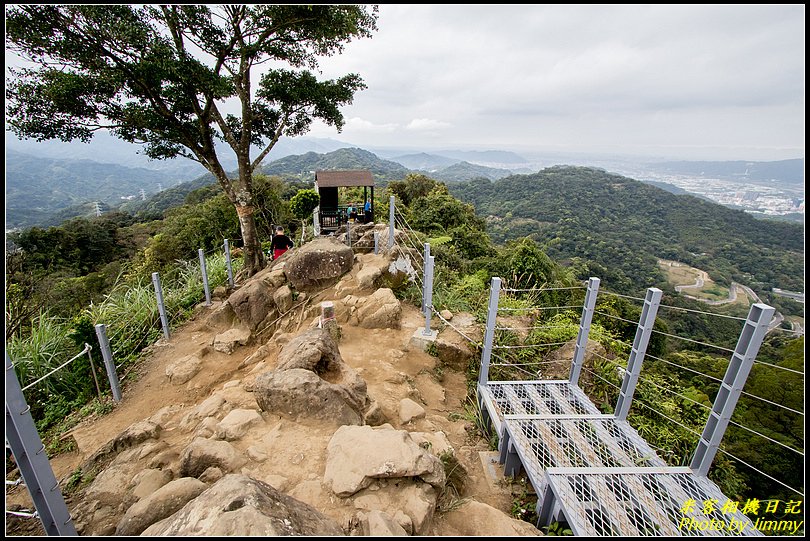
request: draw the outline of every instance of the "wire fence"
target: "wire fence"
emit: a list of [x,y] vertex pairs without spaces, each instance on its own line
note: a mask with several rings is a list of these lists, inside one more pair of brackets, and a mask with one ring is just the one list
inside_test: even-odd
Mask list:
[[[700,427],[706,423],[711,412],[710,394],[715,394],[730,356],[735,353],[735,344],[726,344],[722,337],[696,337],[683,330],[717,326],[730,341],[736,341],[747,318],[661,303],[658,318],[675,321],[672,329],[656,326],[649,335],[656,344],[646,355],[654,370],[669,369],[654,376],[644,371],[639,375],[638,387],[630,420],[637,421],[642,409],[649,415],[663,419],[683,432],[685,438],[694,445],[701,436]],[[578,318],[583,307],[584,286],[546,287],[511,287],[505,285],[501,290],[491,353],[490,379],[507,381],[544,378],[543,367],[550,365],[570,369],[570,356],[560,359],[545,356],[572,344],[578,330]],[[632,348],[631,339],[639,324],[637,318],[645,298],[617,293],[603,289],[598,293],[589,338],[603,345],[604,351],[591,351],[590,360],[582,369],[594,385],[600,385],[614,393],[621,390],[619,383],[627,369],[627,358]],[[804,453],[788,443],[778,434],[766,433],[736,417],[730,421],[732,427],[803,459]],[[743,409],[751,408],[754,403],[796,416],[803,421],[804,413],[802,406],[781,404],[752,390],[741,390],[742,397],[750,402]],[[413,255],[424,270],[423,250],[419,238],[403,215],[395,213],[396,225],[402,232],[403,244]],[[804,490],[778,479],[769,473],[722,448],[723,452],[754,472],[801,496]],[[686,365],[691,353],[709,356],[717,365],[717,374],[708,373],[703,365]],[[477,349],[484,345],[445,319],[432,304],[429,310]],[[757,366],[800,377],[803,386],[803,371],[755,359]],[[706,388],[704,392],[696,392],[692,386],[681,388],[679,374],[688,374]],[[556,303],[540,305],[544,295],[555,294]],[[797,337],[803,333],[787,329],[775,328],[781,332]],[[665,454],[679,460],[687,460],[687,456],[673,454],[670,449]],[[652,447],[663,450],[665,446],[651,440]]]
[[[710,398],[717,390],[730,357],[735,353],[734,345],[717,344],[717,339],[699,339],[684,333],[681,329],[695,329],[707,324],[722,328],[729,341],[742,333],[746,318],[694,309],[660,304],[659,319],[673,313],[676,319],[675,330],[655,327],[650,337],[658,343],[646,356],[656,371],[655,363],[670,369],[654,377],[643,369],[639,377],[631,422],[637,421],[642,410],[683,430],[688,441],[694,446],[701,436],[701,427],[707,423],[712,409]],[[540,378],[542,365],[557,364],[570,369],[571,357],[559,362],[543,357],[545,351],[555,351],[571,342],[558,340],[532,341],[540,336],[538,332],[566,328],[571,335],[571,324],[551,325],[541,320],[544,314],[583,308],[572,303],[547,306],[514,305],[513,293],[528,293],[530,298],[538,299],[539,288],[504,288],[500,291],[507,293],[504,306],[498,305],[498,312],[508,318],[520,318],[519,323],[496,320],[490,380],[501,377],[505,380]],[[624,337],[614,335],[622,325],[629,331],[635,331],[640,322],[622,313],[610,313],[610,297],[639,308],[644,298],[601,290],[597,297],[590,337],[605,346],[605,351],[589,351],[590,361],[582,368],[594,389],[600,385],[614,394],[621,389],[619,383],[627,369],[627,356],[632,348],[630,333]],[[730,421],[730,434],[734,428],[751,437],[776,446],[803,463],[804,453],[789,436],[754,426],[742,416],[753,407],[768,407],[796,417],[803,423],[804,413],[802,406],[783,404],[754,390],[742,390],[741,404]],[[767,464],[756,465],[735,455],[730,455],[756,474],[776,482],[796,494],[803,496],[803,487],[791,486],[793,479],[777,480],[778,473],[765,471]],[[683,360],[691,359],[689,351],[714,359],[716,374],[709,374],[702,365],[687,366]],[[800,377],[803,389],[804,371],[756,359],[755,366]],[[699,378],[681,389],[678,374],[686,374]],[[696,392],[694,386],[703,381],[704,392]],[[688,323],[683,318],[696,318]],[[687,456],[679,456],[677,460],[685,460]],[[721,324],[712,321],[726,321]]]
[[[35,321],[31,331],[26,338],[12,338],[6,345],[24,392],[28,395],[28,401],[40,415],[55,399],[67,401],[76,396],[82,396],[81,389],[86,387],[88,374],[92,375],[92,383],[99,398],[103,394],[99,379],[104,377],[94,363],[89,342],[97,342],[92,323],[105,324],[116,376],[123,379],[134,366],[140,352],[147,346],[157,341],[161,335],[161,323],[154,287],[144,279],[131,283],[119,280],[100,302],[91,303],[75,321],[60,320],[42,312]],[[199,259],[179,262],[168,274],[170,278],[162,284],[169,325],[174,326],[187,319],[193,309],[203,297],[204,292],[202,267]],[[229,282],[225,256],[221,247],[210,250],[205,260],[206,278],[211,289]],[[71,350],[78,336],[86,340],[84,349],[66,361],[58,360]],[[243,260],[237,257],[232,263],[232,272],[237,272],[242,267]],[[89,368],[72,366],[86,355]]]

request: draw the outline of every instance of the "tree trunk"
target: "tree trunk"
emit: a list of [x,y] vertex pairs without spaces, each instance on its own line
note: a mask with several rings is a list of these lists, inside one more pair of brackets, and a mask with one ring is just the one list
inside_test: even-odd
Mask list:
[[247,272],[248,276],[252,276],[265,267],[265,261],[264,256],[259,239],[254,216],[254,208],[249,205],[241,205],[237,203],[236,208],[243,240],[244,244],[244,267]]

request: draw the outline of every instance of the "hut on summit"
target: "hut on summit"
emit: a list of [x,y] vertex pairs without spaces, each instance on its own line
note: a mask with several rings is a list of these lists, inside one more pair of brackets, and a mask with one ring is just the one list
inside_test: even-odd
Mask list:
[[[324,170],[315,172],[315,185],[320,197],[320,206],[318,215],[321,231],[326,233],[336,231],[339,227],[353,217],[364,222],[373,221],[374,209],[374,180],[371,172],[364,170]],[[339,201],[339,191],[340,187],[363,187],[363,201]],[[371,206],[370,211],[367,215],[364,211],[365,201],[369,201]],[[356,215],[352,215],[352,210]]]

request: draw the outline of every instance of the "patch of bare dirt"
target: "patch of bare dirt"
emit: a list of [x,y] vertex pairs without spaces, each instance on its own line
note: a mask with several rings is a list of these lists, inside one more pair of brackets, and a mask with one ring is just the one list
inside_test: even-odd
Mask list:
[[[366,329],[343,324],[339,348],[344,361],[355,369],[367,383],[369,395],[377,401],[390,424],[409,431],[444,432],[455,450],[455,456],[466,471],[467,479],[462,497],[473,498],[508,513],[512,499],[508,485],[495,482],[484,470],[496,471],[481,454],[488,451],[488,443],[475,435],[471,422],[464,418],[467,388],[464,374],[438,365],[438,359],[410,346],[409,342],[416,329],[425,323],[416,307],[403,304],[401,329]],[[132,424],[162,412],[160,439],[179,453],[193,438],[193,431],[183,428],[181,421],[192,409],[215,392],[221,394],[235,407],[256,409],[255,399],[242,385],[256,376],[258,365],[240,366],[262,343],[239,347],[230,355],[209,348],[216,333],[224,330],[207,327],[206,318],[219,304],[210,307],[198,307],[194,318],[175,331],[170,339],[158,341],[141,363],[137,375],[124,382],[123,399],[110,414],[84,422],[71,431],[79,450],[53,458],[51,462],[57,478],[64,482],[81,463]],[[296,421],[262,412],[263,424],[232,443],[241,452],[254,457],[242,472],[269,483],[292,496],[315,507],[345,527],[353,508],[322,486],[327,444],[336,428],[328,423],[311,420]],[[201,371],[186,384],[172,385],[166,375],[166,367],[178,359],[206,350]],[[398,412],[399,402],[407,397],[421,404],[426,411],[426,416],[401,426]],[[7,502],[32,507],[24,487],[7,491]],[[288,322],[285,331],[295,334],[312,323],[302,312]],[[278,352],[272,350],[258,372],[274,368]],[[29,529],[10,530],[7,522],[7,535],[36,535]],[[71,509],[80,503],[81,492],[67,499]],[[441,532],[441,514],[434,518],[435,531]],[[328,298],[321,294],[312,299],[313,306],[321,298]]]

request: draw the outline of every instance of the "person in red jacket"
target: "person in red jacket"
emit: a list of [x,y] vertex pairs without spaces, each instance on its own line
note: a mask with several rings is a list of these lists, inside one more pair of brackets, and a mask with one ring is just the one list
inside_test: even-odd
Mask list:
[[284,229],[280,226],[276,228],[276,233],[273,237],[271,245],[271,249],[273,254],[273,260],[278,259],[281,255],[294,246],[290,238],[284,234]]

